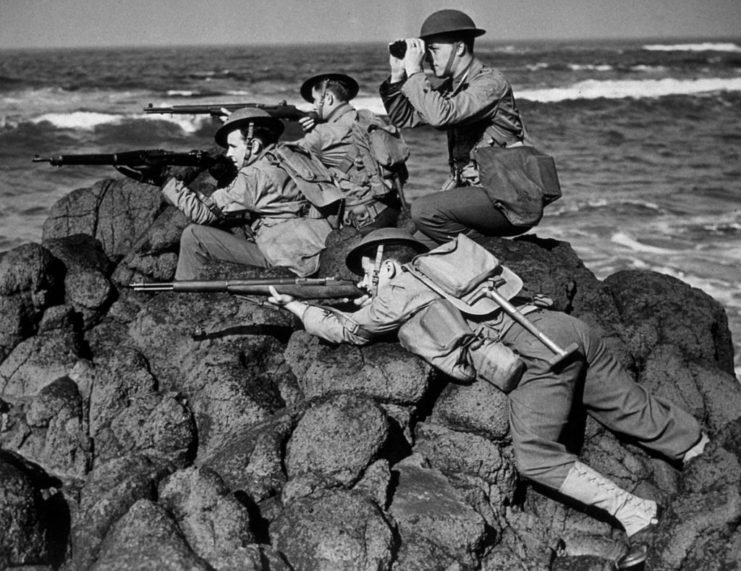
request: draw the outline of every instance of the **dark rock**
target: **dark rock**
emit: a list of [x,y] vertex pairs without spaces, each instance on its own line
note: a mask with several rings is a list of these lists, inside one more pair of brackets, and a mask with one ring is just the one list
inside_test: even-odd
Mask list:
[[89,474],[81,492],[79,513],[74,520],[72,532],[72,548],[73,559],[77,568],[86,569],[95,561],[102,541],[113,525],[124,515],[135,502],[141,499],[155,499],[157,484],[167,473],[144,457],[133,455],[101,463]]
[[237,501],[216,473],[208,469],[191,467],[168,476],[160,485],[159,503],[172,514],[189,545],[198,556],[207,561],[216,568],[222,568],[216,563],[222,560],[228,560],[233,552],[254,542],[254,537],[250,529],[250,521],[247,509]]
[[489,439],[467,432],[459,432],[431,423],[419,423],[415,431],[416,441],[415,452],[426,458],[432,467],[441,471],[447,476],[462,474],[479,478],[488,484],[495,486],[501,495],[497,498],[499,505],[513,502],[517,482],[516,469],[510,457],[512,452],[505,454],[500,447]]
[[713,431],[718,430],[728,422],[741,416],[737,403],[741,400],[741,386],[734,376],[720,369],[713,361],[691,359],[680,346],[661,343],[655,346],[646,358],[645,366],[640,375],[639,382],[648,388],[652,393],[663,397],[679,405],[698,419],[705,422],[708,428]]
[[97,571],[108,570],[153,569],[171,570],[175,571],[184,569],[209,571],[210,567],[191,550],[173,518],[161,507],[149,500],[142,499],[137,501],[112,529],[101,546],[99,558],[90,569]]
[[82,415],[82,400],[75,383],[67,377],[62,377],[45,386],[26,406],[20,403],[14,408],[6,423],[5,429],[0,432],[0,445],[7,450],[14,451],[35,462],[48,472],[64,478],[83,478],[88,471],[91,461],[91,446],[85,430]]
[[64,280],[65,301],[81,314],[85,326],[89,327],[102,317],[115,292],[107,277],[110,272],[110,263],[97,240],[84,234],[78,234],[69,237],[47,240],[44,244],[64,265],[66,269]]
[[58,306],[46,312],[45,316],[40,325],[40,332],[35,336],[27,339],[18,344],[0,365],[0,393],[5,398],[21,398],[35,395],[44,387],[56,379],[68,375],[75,364],[83,355],[80,336],[77,328],[70,318],[70,308]]
[[349,570],[359,569],[368,570],[390,570],[395,544],[394,535],[388,522],[377,506],[369,500],[349,491],[325,491],[319,497],[304,497],[289,504],[270,528],[273,546],[283,553],[292,568],[298,570],[326,569]]
[[130,324],[129,333],[136,344],[147,357],[154,373],[163,387],[178,391],[187,397],[198,427],[199,439],[198,456],[206,457],[222,442],[227,435],[261,422],[297,398],[296,380],[286,365],[283,356],[283,345],[279,338],[290,330],[291,319],[284,313],[242,302],[225,295],[209,296],[201,294],[180,296],[167,294],[155,297]]
[[216,472],[233,492],[241,492],[247,495],[252,502],[258,503],[270,497],[279,495],[287,478],[285,473],[283,457],[286,443],[295,424],[295,420],[290,414],[280,413],[268,420],[254,425],[248,429],[228,436],[210,455],[199,460],[200,464]]
[[0,530],[0,565],[4,568],[11,566],[48,563],[49,548],[47,542],[43,503],[39,490],[34,485],[30,477],[12,463],[8,462],[6,457],[0,454]]
[[64,276],[64,266],[47,249],[37,244],[28,243],[0,255],[0,362],[2,362],[17,344],[35,333],[44,311],[47,307],[61,302],[64,298],[63,282]]
[[116,262],[129,253],[136,241],[150,226],[162,208],[162,200],[158,188],[125,178],[123,179],[108,179],[99,181],[89,188],[75,190],[54,204],[43,227],[43,241],[79,234],[85,234],[97,239],[101,244],[105,253],[110,260]]
[[447,426],[452,429],[475,433],[496,440],[501,440],[509,435],[509,407],[506,394],[487,382],[475,382],[469,385],[451,383],[447,385],[435,403],[433,414],[433,418],[437,423]]
[[465,502],[441,472],[427,467],[420,456],[414,455],[392,467],[398,481],[388,512],[397,523],[402,546],[396,564],[402,569],[435,569],[446,568],[456,562],[466,568],[476,567],[487,540],[488,531],[484,519]]
[[332,397],[325,402],[310,407],[299,421],[287,445],[285,462],[288,478],[295,478],[307,473],[316,473],[322,477],[335,480],[347,487],[355,482],[380,451],[388,436],[388,422],[384,413],[372,400],[354,395],[345,394]]
[[90,433],[95,443],[96,460],[104,460],[136,452],[178,466],[184,466],[193,459],[196,440],[196,428],[191,411],[185,399],[175,392],[158,392],[155,380],[149,372],[146,362],[138,352],[130,349],[117,351],[106,361],[97,366],[90,399]]
[[431,367],[417,357],[408,353],[397,343],[376,343],[363,348],[347,345],[331,346],[303,331],[298,331],[292,335],[285,353],[286,360],[296,377],[304,397],[309,400],[336,393],[349,392],[366,395],[380,401],[402,404],[415,404],[420,402],[425,395],[430,383]]
[[353,491],[364,495],[375,503],[383,510],[387,509],[390,496],[392,476],[388,460],[382,458],[372,463],[365,471],[362,477],[353,487]]
[[716,362],[721,370],[733,375],[733,346],[726,316],[722,306],[705,293],[675,278],[655,272],[632,270],[618,272],[608,277],[604,282],[611,292],[619,310],[621,319],[629,331],[632,352],[641,360],[647,359],[652,350],[659,344],[675,345],[689,359]]
[[173,278],[177,264],[180,237],[184,229],[190,222],[180,211],[173,207],[167,207],[154,221],[138,239],[119,263],[111,277],[115,284],[123,285],[138,281],[169,281]]

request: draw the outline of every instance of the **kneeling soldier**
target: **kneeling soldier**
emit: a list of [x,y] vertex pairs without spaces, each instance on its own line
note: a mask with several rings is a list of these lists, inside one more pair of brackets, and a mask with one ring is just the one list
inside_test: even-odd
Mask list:
[[[209,197],[192,192],[180,181],[171,178],[161,189],[165,197],[195,223],[187,227],[182,235],[175,280],[189,280],[196,278],[208,260],[220,260],[258,267],[285,267],[302,278],[318,271],[320,254],[331,231],[331,225],[317,213],[315,217],[309,216],[309,212],[316,212],[292,178],[270,154],[283,130],[283,124],[261,109],[245,108],[234,112],[215,134],[216,143],[227,149],[226,155],[233,161],[238,170],[237,176],[228,186],[218,189]],[[242,238],[210,225],[250,214],[248,233],[254,236],[254,241]]]

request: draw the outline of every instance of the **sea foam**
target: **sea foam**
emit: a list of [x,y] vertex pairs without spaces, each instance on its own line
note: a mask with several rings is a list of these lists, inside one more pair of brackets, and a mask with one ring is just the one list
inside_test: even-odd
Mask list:
[[741,47],[734,43],[729,42],[723,43],[717,43],[706,42],[702,43],[663,44],[650,44],[642,46],[643,50],[654,51],[712,51],[735,52],[741,52]]
[[606,99],[635,98],[654,98],[672,95],[691,95],[727,91],[741,91],[741,77],[736,78],[716,78],[682,79],[671,78],[659,79],[625,80],[585,80],[565,87],[538,89],[525,89],[517,91],[517,98],[547,103],[570,100],[608,98]]

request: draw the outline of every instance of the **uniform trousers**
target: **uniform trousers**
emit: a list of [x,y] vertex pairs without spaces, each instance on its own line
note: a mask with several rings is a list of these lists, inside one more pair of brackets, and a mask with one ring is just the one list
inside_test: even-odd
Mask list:
[[528,314],[529,320],[562,348],[576,342],[581,355],[554,371],[549,370],[547,361],[554,355],[545,345],[515,322],[500,340],[519,353],[527,368],[518,386],[509,395],[511,434],[517,468],[521,475],[542,484],[558,490],[578,457],[561,442],[573,409],[579,407],[607,428],[675,461],[681,461],[684,453],[700,439],[701,429],[696,419],[684,410],[665,399],[652,395],[634,379],[609,351],[603,341],[584,322],[563,313],[545,310]]
[[431,247],[451,240],[461,233],[468,235],[475,231],[485,236],[514,236],[526,232],[531,227],[514,226],[492,202],[483,188],[474,186],[466,186],[429,194],[415,200],[411,205],[411,217],[419,231],[414,236]]
[[263,268],[269,267],[269,263],[256,243],[239,237],[229,232],[205,225],[191,224],[184,229],[180,241],[180,251],[175,276],[175,280],[192,280],[197,278],[209,260],[216,260]]

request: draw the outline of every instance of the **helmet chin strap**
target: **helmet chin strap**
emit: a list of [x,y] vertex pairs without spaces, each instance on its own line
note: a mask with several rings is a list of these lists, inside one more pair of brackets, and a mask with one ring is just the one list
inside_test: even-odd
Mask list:
[[443,77],[448,77],[451,73],[453,65],[458,49],[461,44],[461,41],[456,41],[453,45],[453,47],[451,51],[443,73]]
[[380,270],[383,259],[384,246],[381,243],[377,248],[373,272],[371,280],[371,295],[374,296],[377,294],[378,288]]

